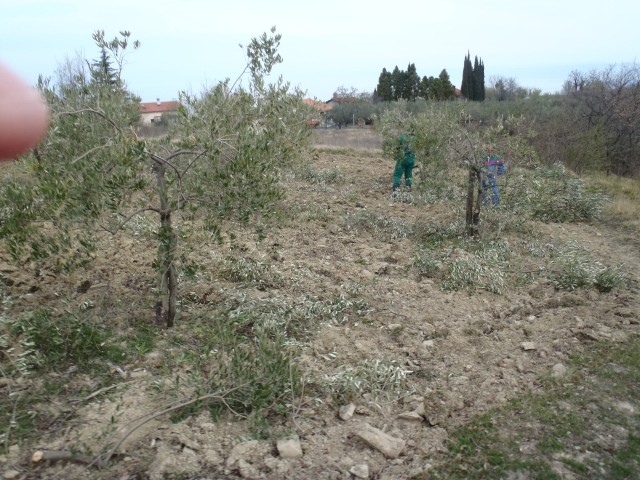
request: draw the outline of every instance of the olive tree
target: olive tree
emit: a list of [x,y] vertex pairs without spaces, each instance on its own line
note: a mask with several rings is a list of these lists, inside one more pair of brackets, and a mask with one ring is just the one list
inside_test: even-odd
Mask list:
[[[412,131],[415,135],[414,146],[421,182],[415,187],[434,201],[458,201],[464,198],[466,234],[476,236],[479,232],[480,215],[483,203],[482,174],[484,163],[483,153],[488,143],[495,144],[497,150],[507,158],[511,167],[517,164],[535,167],[538,163],[537,155],[529,144],[525,135],[510,135],[510,130],[505,127],[506,123],[512,127],[521,123],[521,119],[513,118],[498,118],[494,126],[479,130],[471,127],[471,118],[463,106],[452,103],[433,104],[428,111],[413,114],[400,106],[388,109],[381,115],[380,128],[383,139],[383,149],[387,157],[394,158],[400,134]],[[463,189],[457,181],[460,171],[466,172]]]
[[158,245],[156,262],[158,300],[156,304],[156,316],[172,327],[176,314],[178,239],[176,223],[199,218],[216,233],[222,218],[232,216],[242,220],[272,209],[282,195],[278,182],[279,169],[291,164],[303,151],[308,137],[301,91],[291,91],[283,79],[268,85],[267,78],[274,66],[283,61],[277,51],[282,37],[274,29],[252,40],[246,48],[247,65],[235,82],[226,80],[197,96],[182,93],[180,113],[171,138],[161,142],[145,141],[136,135],[139,99],[128,90],[122,76],[124,55],[130,47],[128,31],[108,42],[100,31],[93,36],[101,53],[99,62],[65,69],[64,81],[41,80],[40,85],[52,111],[52,122],[48,138],[32,157],[25,159],[21,172],[4,179],[0,201],[0,232],[14,257],[33,260],[54,257],[58,269],[68,269],[92,259],[99,231],[117,234],[133,219],[141,215],[155,214],[158,222],[156,237]]

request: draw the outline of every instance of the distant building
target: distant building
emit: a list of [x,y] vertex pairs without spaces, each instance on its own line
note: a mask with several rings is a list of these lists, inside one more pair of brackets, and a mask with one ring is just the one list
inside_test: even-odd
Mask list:
[[314,113],[313,117],[307,120],[307,124],[310,126],[316,127],[320,125],[321,123],[326,122],[326,112],[330,111],[333,107],[328,102],[324,102],[311,99],[303,99],[303,103],[313,108]]
[[159,98],[154,102],[139,103],[140,121],[140,125],[152,125],[161,123],[163,119],[163,115],[177,115],[180,104],[178,101],[166,101],[162,102]]

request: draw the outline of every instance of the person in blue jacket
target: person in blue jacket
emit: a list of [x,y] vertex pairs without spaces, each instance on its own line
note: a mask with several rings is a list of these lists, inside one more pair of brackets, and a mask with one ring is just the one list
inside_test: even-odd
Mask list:
[[500,194],[497,180],[497,176],[505,174],[506,167],[502,158],[494,152],[494,146],[490,144],[487,147],[487,151],[483,154],[484,166],[482,174],[483,201],[486,201],[489,189],[492,193],[491,200],[494,207],[500,203]]
[[409,134],[404,134],[399,137],[398,143],[396,149],[396,163],[393,174],[393,191],[399,190],[401,183],[403,174],[405,178],[405,186],[409,190],[411,189],[412,183],[413,170],[415,166],[415,152],[413,143],[415,138],[414,132],[410,132]]

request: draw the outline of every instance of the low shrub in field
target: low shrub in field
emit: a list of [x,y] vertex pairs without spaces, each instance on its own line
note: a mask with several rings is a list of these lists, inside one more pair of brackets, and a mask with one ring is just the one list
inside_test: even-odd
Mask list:
[[341,173],[337,169],[319,170],[313,168],[309,166],[304,166],[297,175],[298,176],[312,184],[323,186],[334,185],[342,183],[344,179]]
[[125,353],[113,343],[114,332],[103,326],[98,326],[87,320],[67,312],[59,314],[50,309],[40,308],[17,319],[1,318],[0,323],[0,348],[5,351],[5,357],[11,358],[12,365],[24,374],[34,370],[59,370],[75,364],[80,370],[87,370],[97,362],[106,360],[121,361],[125,358]]
[[471,293],[479,289],[498,294],[504,293],[511,286],[522,282],[529,283],[536,278],[546,278],[559,290],[573,290],[581,288],[595,288],[603,293],[626,285],[626,276],[620,266],[606,266],[592,258],[589,253],[574,242],[563,244],[531,242],[525,242],[519,246],[498,238],[493,239],[487,236],[479,239],[456,239],[434,233],[431,237],[421,237],[423,241],[418,247],[411,264],[419,276],[441,280],[441,288],[445,291],[454,291],[465,290]]
[[[206,403],[216,418],[224,408],[241,415],[256,415],[262,418],[271,413],[280,414],[286,412],[294,398],[299,397],[302,387],[302,374],[297,363],[300,345],[323,324],[342,324],[352,316],[363,316],[369,308],[356,297],[358,285],[347,285],[344,294],[328,300],[323,300],[307,295],[293,299],[282,297],[263,299],[253,299],[243,293],[235,294],[231,292],[217,312],[205,314],[193,320],[173,342],[179,347],[164,362],[172,369],[181,369],[187,363],[190,376],[190,387],[198,393],[227,392],[223,400],[212,399]],[[179,420],[192,414],[206,405],[200,404],[181,413]]]
[[556,250],[552,263],[552,269],[549,276],[558,290],[574,290],[579,288],[594,287],[603,292],[608,292],[625,284],[625,276],[619,267],[607,267],[596,261],[592,260],[588,252],[574,243],[570,243]]
[[421,276],[442,278],[442,290],[447,291],[465,290],[472,292],[479,289],[495,293],[501,293],[505,291],[507,284],[507,270],[509,266],[510,250],[507,242],[499,240],[469,240],[458,242],[456,247],[442,248],[422,248],[415,256],[412,265]]
[[401,396],[407,384],[406,377],[410,372],[391,362],[380,360],[365,360],[362,364],[354,366],[348,365],[343,366],[335,374],[325,377],[326,387],[331,396],[340,401],[348,401],[368,393],[376,396],[389,395]]
[[608,197],[601,193],[589,191],[583,181],[571,174],[559,163],[550,168],[541,168],[531,171],[524,171],[514,177],[512,183],[509,187],[514,193],[511,198],[509,207],[515,211],[532,219],[552,223],[587,222],[598,218]]
[[221,278],[230,281],[255,286],[260,290],[264,290],[268,288],[278,288],[284,284],[284,280],[281,274],[274,269],[271,265],[248,258],[239,258],[228,256],[222,261],[219,272]]
[[413,233],[411,227],[402,219],[371,212],[361,212],[363,213],[348,214],[345,221],[348,229],[359,231],[367,231],[379,238],[383,240],[396,240],[409,237]]

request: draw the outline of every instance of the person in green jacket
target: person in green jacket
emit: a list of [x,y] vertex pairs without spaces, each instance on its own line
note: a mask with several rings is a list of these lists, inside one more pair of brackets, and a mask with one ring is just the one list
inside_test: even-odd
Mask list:
[[393,174],[393,191],[399,190],[401,183],[402,177],[404,174],[406,188],[410,190],[412,185],[413,170],[415,166],[415,152],[413,143],[416,136],[412,132],[408,134],[404,134],[399,137],[398,144],[396,150],[396,163]]

